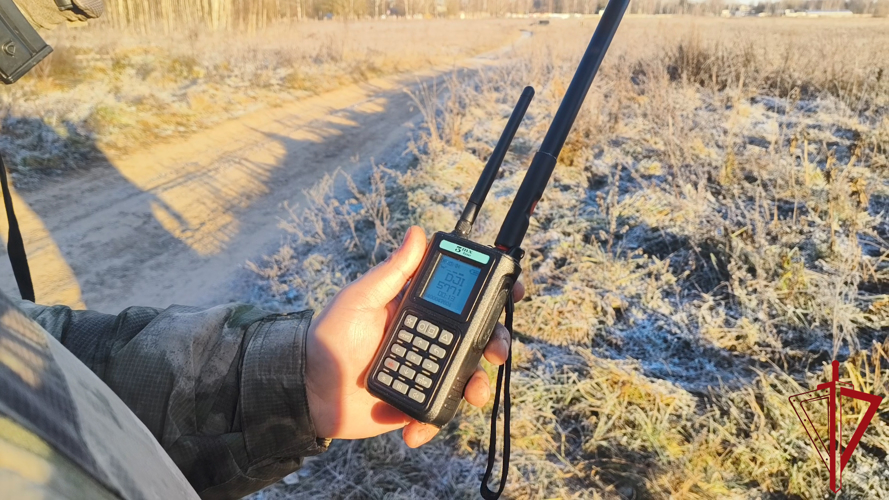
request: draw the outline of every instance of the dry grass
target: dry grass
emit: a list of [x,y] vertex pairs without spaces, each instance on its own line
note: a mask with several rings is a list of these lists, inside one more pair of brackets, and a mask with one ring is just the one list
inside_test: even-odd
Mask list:
[[390,21],[366,22],[308,22],[272,27],[254,35],[184,30],[168,36],[131,34],[102,27],[59,30],[47,37],[56,51],[18,84],[0,90],[3,132],[0,136],[0,150],[18,173],[58,170],[86,165],[97,155],[121,156],[265,107],[283,105],[306,96],[385,75],[438,65],[447,65],[506,44],[518,38],[519,28],[527,22],[498,20],[478,21]]
[[[824,381],[828,360],[841,359],[842,379],[875,394],[889,396],[889,182],[889,25],[886,21],[629,19],[620,30],[566,147],[525,242],[524,278],[531,296],[517,306],[511,471],[508,498],[827,498],[827,476],[786,398]],[[441,96],[431,91],[415,96],[427,116],[427,132],[417,139],[418,160],[402,173],[383,171],[370,188],[339,197],[332,181],[317,188],[314,204],[287,224],[297,238],[257,270],[265,276],[269,301],[283,307],[321,306],[336,289],[366,270],[411,222],[432,231],[450,229],[523,84],[532,83],[539,91],[477,226],[476,239],[490,243],[537,144],[549,123],[593,26],[576,22],[544,29],[507,64],[486,73],[470,84],[453,84]],[[475,495],[489,428],[485,413],[467,407],[429,447],[408,451],[393,435],[362,442],[340,442],[284,484],[262,493],[262,498],[445,498]],[[889,498],[889,407],[885,403],[847,468],[841,498]],[[862,409],[848,406],[847,417]]]

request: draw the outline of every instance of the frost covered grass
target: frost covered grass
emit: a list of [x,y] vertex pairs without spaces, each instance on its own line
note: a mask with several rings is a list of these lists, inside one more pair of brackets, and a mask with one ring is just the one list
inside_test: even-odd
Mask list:
[[186,30],[167,34],[138,35],[100,26],[75,29],[60,29],[46,36],[55,51],[16,85],[0,89],[0,150],[17,175],[48,173],[86,166],[102,156],[120,156],[176,138],[244,114],[385,75],[456,63],[466,58],[507,44],[519,37],[519,29],[528,22],[500,20],[441,20],[419,21],[391,20],[351,22],[305,22],[270,27],[256,34]]
[[[841,379],[864,391],[889,397],[889,25],[886,21],[630,19],[622,26],[573,130],[525,242],[524,279],[530,295],[517,306],[513,382],[513,453],[507,498],[828,498],[827,474],[786,398],[825,382],[831,359],[841,360]],[[444,92],[420,92],[414,97],[428,120],[414,147],[416,161],[401,169],[377,169],[365,187],[334,175],[310,191],[310,204],[285,222],[294,239],[276,254],[255,265],[267,301],[277,307],[323,307],[334,292],[386,255],[410,223],[430,231],[451,229],[523,85],[533,84],[538,92],[475,229],[477,241],[491,242],[534,151],[551,119],[594,25],[575,22],[550,25],[503,64],[480,75],[470,84],[453,82]],[[488,412],[465,407],[430,446],[408,451],[395,434],[361,442],[340,442],[289,480],[260,494],[264,498],[449,498],[475,495],[487,446]],[[841,498],[889,498],[889,405],[884,403],[853,456],[844,477]],[[844,415],[853,422],[863,409],[848,403]]]

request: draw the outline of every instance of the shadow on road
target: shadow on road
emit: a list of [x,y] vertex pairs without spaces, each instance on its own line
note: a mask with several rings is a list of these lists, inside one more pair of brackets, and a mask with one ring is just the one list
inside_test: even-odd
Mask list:
[[[78,274],[88,275],[91,262],[82,260],[73,262],[67,252],[57,244],[52,229],[43,221],[53,219],[53,214],[44,213],[39,207],[32,207],[28,201],[34,190],[17,191],[12,182],[10,187],[15,210],[24,238],[38,301],[49,304],[64,304],[79,308],[86,307]],[[106,156],[92,142],[77,146],[83,157],[90,158],[90,165],[105,177],[109,185],[125,184],[126,180],[120,176]],[[29,118],[16,118],[16,124],[46,139],[46,143],[51,144],[64,141],[55,130],[40,120]],[[18,297],[4,245],[0,251],[4,256],[0,265],[0,274],[3,278],[3,290]],[[70,182],[71,200],[76,204],[78,199],[84,200],[103,194],[94,192],[82,192],[76,182]],[[64,185],[69,183],[70,176],[63,174],[45,180],[50,183]],[[5,214],[0,219],[0,230],[6,243],[8,224]],[[164,202],[148,193],[149,203],[163,206]],[[58,206],[65,213],[76,210],[77,206]],[[118,249],[104,248],[106,252],[114,253]],[[166,207],[167,212],[175,215],[175,210]],[[83,240],[89,240],[90,234],[83,234]],[[64,124],[65,128],[72,129],[70,125]]]
[[[13,194],[29,255],[38,301],[115,312],[131,304],[162,306],[177,303],[201,305],[241,298],[230,283],[245,274],[243,263],[276,249],[283,236],[276,223],[284,202],[299,206],[304,197],[303,191],[338,167],[351,174],[369,170],[371,157],[378,163],[393,163],[400,158],[418,114],[404,90],[406,85],[418,85],[418,78],[401,78],[349,87],[280,108],[269,109],[228,122],[174,144],[162,145],[119,160],[108,159],[95,144],[86,145],[94,161],[89,169],[48,179],[38,188]],[[0,264],[4,290],[17,296],[8,263]],[[55,132],[38,122],[44,134]]]

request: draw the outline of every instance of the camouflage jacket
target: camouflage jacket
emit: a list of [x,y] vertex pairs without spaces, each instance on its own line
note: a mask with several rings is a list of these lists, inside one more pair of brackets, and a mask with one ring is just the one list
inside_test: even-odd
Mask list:
[[[204,499],[238,498],[269,485],[301,466],[302,458],[325,451],[328,441],[316,439],[304,387],[305,337],[311,318],[311,310],[282,316],[239,303],[206,309],[176,306],[164,310],[133,306],[115,316],[88,311],[74,311],[64,306],[46,307],[20,300],[16,305],[0,294],[0,447],[40,457],[41,446],[53,450],[49,477],[53,492],[73,488],[82,493],[65,498],[98,497],[88,486],[121,498],[191,498],[195,491]],[[12,485],[34,475],[12,473],[0,459],[0,486],[13,477]],[[163,462],[172,459],[181,472],[164,468]],[[37,358],[22,357],[16,352],[36,353]],[[147,428],[153,438],[139,436]],[[23,372],[21,359],[29,360]]]

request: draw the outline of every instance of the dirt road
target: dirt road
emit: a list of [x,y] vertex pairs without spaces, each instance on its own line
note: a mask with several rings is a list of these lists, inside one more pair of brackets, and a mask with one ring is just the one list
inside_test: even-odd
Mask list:
[[[166,306],[170,304],[205,305],[242,298],[249,275],[243,263],[274,251],[281,243],[284,234],[277,226],[284,201],[298,206],[304,198],[303,191],[337,167],[360,178],[372,162],[392,164],[404,153],[410,132],[419,121],[419,113],[404,90],[443,76],[455,68],[451,67],[373,80],[277,108],[263,110],[194,135],[179,143],[165,145],[49,182],[36,191],[17,193],[14,197],[25,235],[38,301],[116,312],[129,305]],[[18,295],[5,254],[0,265],[0,283],[7,294]],[[466,70],[493,63],[506,48],[465,61],[460,67]],[[0,232],[6,237],[5,217],[1,217]]]

